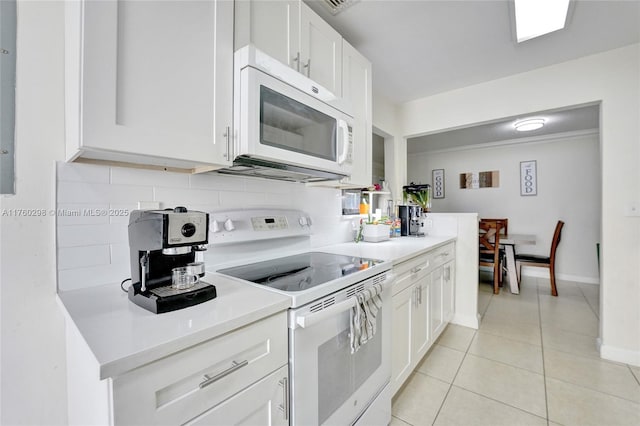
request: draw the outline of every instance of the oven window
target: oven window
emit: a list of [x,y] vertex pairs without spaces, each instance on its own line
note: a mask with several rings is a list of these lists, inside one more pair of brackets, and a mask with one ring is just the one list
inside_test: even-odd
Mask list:
[[374,338],[361,347],[355,354],[351,355],[349,335],[349,328],[344,329],[336,336],[321,344],[318,349],[318,424],[325,422],[381,365],[382,349],[382,327],[381,323],[382,315],[381,310],[376,318],[377,324],[377,331]]
[[337,120],[327,115],[268,88],[260,85],[260,143],[266,145],[280,148],[332,161],[337,160],[336,145]]

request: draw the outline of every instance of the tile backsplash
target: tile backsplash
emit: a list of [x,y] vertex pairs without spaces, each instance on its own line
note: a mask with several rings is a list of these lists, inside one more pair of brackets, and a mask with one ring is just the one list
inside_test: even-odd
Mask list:
[[130,276],[128,237],[127,231],[128,213],[138,207],[138,202],[158,202],[161,209],[181,205],[193,210],[214,211],[258,207],[298,208],[309,213],[314,221],[313,233],[308,244],[315,247],[348,241],[352,234],[351,221],[341,219],[341,192],[335,189],[306,187],[302,184],[242,177],[224,176],[213,173],[192,175],[179,173],[88,164],[58,162],[57,167],[57,180],[56,202],[57,208],[57,255],[58,289],[62,291],[120,282]]

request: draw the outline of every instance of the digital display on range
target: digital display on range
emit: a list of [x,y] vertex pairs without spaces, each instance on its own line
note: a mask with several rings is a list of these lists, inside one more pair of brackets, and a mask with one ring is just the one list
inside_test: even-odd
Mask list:
[[275,223],[275,219],[273,218],[265,218],[265,223],[270,224],[271,224]]

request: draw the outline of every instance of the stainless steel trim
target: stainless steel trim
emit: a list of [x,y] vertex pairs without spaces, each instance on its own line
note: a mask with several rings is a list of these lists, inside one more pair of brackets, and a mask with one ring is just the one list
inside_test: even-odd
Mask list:
[[294,182],[319,182],[337,180],[343,179],[346,175],[335,172],[321,170],[281,163],[271,160],[267,160],[243,155],[235,158],[232,167],[216,170],[216,173],[259,177]]
[[184,246],[180,247],[166,248],[162,249],[162,254],[169,255],[173,255],[186,254],[191,252],[192,248],[191,246]]
[[296,56],[293,59],[294,62],[296,62],[296,69],[299,73],[300,71],[300,52],[297,52]]
[[224,156],[227,160],[231,160],[232,158],[231,147],[231,143],[230,126],[226,126],[225,132],[223,135],[226,139],[227,149],[226,153]]
[[310,66],[311,59],[309,58],[307,62],[308,63],[303,66],[305,68],[307,68],[307,77],[310,77],[310,71],[311,67]]
[[283,377],[283,379],[279,381],[279,385],[283,386],[283,403],[279,405],[279,409],[283,412],[284,419],[285,421],[289,419],[289,392],[288,377]]
[[209,375],[204,375],[205,380],[198,385],[200,389],[204,388],[221,379],[234,372],[247,365],[248,365],[248,360],[244,360],[240,362],[232,361],[232,365],[231,367],[212,377],[208,376]]

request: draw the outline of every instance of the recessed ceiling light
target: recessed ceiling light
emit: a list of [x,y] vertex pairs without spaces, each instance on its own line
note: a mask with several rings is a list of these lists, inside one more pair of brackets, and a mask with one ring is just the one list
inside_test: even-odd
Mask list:
[[542,118],[530,118],[516,121],[514,125],[516,131],[530,131],[539,129],[543,127],[546,121]]
[[564,28],[568,12],[569,0],[515,0],[516,37],[518,43],[552,32]]

